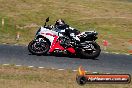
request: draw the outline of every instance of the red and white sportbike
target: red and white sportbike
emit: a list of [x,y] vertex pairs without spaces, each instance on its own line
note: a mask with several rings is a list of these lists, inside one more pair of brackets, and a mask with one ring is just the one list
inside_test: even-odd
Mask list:
[[[77,37],[81,40],[80,41],[79,43],[76,43],[76,41],[72,41],[69,39],[63,36],[63,38],[60,33],[54,30],[54,28],[50,26],[46,26],[46,22],[50,21],[48,20],[50,19],[46,19],[46,21],[44,27],[41,26],[39,30],[38,30],[34,39],[35,40],[33,40],[29,43],[28,48],[29,52],[36,55],[43,55],[55,53],[62,53],[71,55],[75,55],[85,58],[95,59],[96,58],[100,55],[101,50],[100,47],[95,41],[97,38],[98,33],[95,31],[87,31],[77,34],[76,37]],[[64,47],[61,43],[65,40],[66,40],[65,45]]]

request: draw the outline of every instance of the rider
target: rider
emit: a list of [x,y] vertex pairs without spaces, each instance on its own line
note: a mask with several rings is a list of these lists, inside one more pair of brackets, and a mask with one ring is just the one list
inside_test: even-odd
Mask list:
[[70,37],[68,38],[73,39],[77,41],[78,43],[80,40],[76,35],[80,33],[80,31],[79,31],[74,28],[69,27],[69,25],[68,25],[63,21],[65,20],[59,19],[58,19],[55,24],[56,30],[57,31],[61,33],[65,36]]

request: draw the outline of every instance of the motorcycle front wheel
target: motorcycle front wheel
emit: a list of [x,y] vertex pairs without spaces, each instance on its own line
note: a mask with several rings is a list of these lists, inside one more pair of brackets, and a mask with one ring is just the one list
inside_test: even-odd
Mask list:
[[36,41],[33,40],[29,43],[28,48],[29,52],[36,55],[42,55],[47,54],[47,53],[50,48],[50,44],[49,46],[48,42],[42,42],[40,43]]
[[100,54],[101,50],[99,45],[95,42],[90,42],[85,46],[89,46],[87,47],[83,47],[80,51],[81,56],[86,59],[89,59],[87,58],[92,59],[96,59]]

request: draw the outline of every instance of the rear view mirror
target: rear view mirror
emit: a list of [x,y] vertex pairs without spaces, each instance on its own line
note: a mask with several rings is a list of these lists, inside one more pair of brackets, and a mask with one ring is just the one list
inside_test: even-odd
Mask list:
[[46,20],[47,23],[49,20],[49,16]]

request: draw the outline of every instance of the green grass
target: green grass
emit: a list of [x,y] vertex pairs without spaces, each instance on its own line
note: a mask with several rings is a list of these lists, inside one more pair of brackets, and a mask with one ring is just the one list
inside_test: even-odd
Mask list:
[[[90,28],[95,29],[98,33],[99,31],[99,35],[103,35],[103,37],[99,37],[98,41],[102,48],[102,40],[106,39],[109,43],[110,44],[107,49],[107,51],[110,51],[127,53],[127,51],[131,49],[132,43],[127,42],[132,39],[132,9],[132,4],[131,0],[80,0],[39,0],[39,3],[34,0],[5,0],[0,0],[0,18],[5,18],[6,20],[4,29],[1,28],[1,23],[0,26],[0,42],[3,43],[3,42],[12,44],[16,43],[21,44],[28,44],[33,38],[36,31],[38,27],[28,27],[23,29],[17,28],[16,29],[16,25],[18,25],[22,27],[35,23],[33,24],[39,25],[39,26],[44,24],[44,20],[49,16],[50,20],[49,24],[54,24],[55,20],[59,18],[63,18],[67,23],[81,31],[90,30]],[[16,36],[17,32],[20,32],[20,40],[16,42]],[[112,38],[109,38],[109,35],[112,35]]]
[[23,66],[19,67],[15,67],[14,65],[6,66],[2,66],[1,64],[0,69],[0,88],[132,88],[132,83],[128,84],[87,84],[83,86],[78,85],[76,82],[76,78],[77,72],[73,72],[69,69],[63,71],[47,69],[28,68]]

